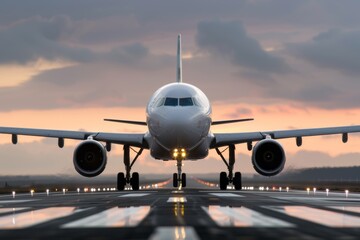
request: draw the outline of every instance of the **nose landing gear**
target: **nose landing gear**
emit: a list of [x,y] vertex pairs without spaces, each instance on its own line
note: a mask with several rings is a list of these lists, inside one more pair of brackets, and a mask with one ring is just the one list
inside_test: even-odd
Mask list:
[[173,176],[173,187],[177,187],[176,188],[181,186],[182,187],[186,187],[186,174],[184,173],[182,173],[182,160],[177,160],[177,163],[178,173],[174,173]]

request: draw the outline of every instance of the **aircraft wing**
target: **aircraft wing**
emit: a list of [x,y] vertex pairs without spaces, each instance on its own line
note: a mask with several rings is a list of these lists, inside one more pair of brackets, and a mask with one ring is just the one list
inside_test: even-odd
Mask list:
[[37,136],[54,138],[65,139],[86,140],[89,136],[92,136],[94,140],[107,142],[110,143],[122,144],[126,144],[137,147],[148,148],[148,143],[143,139],[145,134],[123,133],[112,133],[96,132],[76,131],[54,130],[44,129],[22,128],[0,127],[0,134],[12,134],[13,143],[17,143],[17,135]]
[[273,139],[295,138],[299,137],[314,136],[324,135],[339,134],[346,134],[346,141],[347,139],[347,134],[350,133],[360,132],[360,124],[355,126],[345,126],[337,127],[317,128],[306,129],[288,130],[270,131],[258,132],[233,133],[214,133],[214,140],[211,147],[214,148],[224,146],[231,144],[236,144],[257,141],[264,139],[269,136]]

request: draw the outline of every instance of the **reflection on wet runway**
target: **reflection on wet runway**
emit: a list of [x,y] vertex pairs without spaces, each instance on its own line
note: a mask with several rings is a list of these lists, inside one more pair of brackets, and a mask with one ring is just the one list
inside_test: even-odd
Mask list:
[[23,213],[16,213],[2,217],[0,217],[0,229],[14,229],[27,227],[48,221],[57,218],[63,217],[68,215],[74,212],[75,207],[54,207],[48,208],[38,210],[30,211]]
[[133,207],[123,208],[115,207],[101,212],[78,220],[68,223],[62,226],[64,228],[84,228],[97,227],[95,228],[104,227],[124,227],[135,226],[142,220],[146,217],[150,210],[150,206],[143,206],[141,207]]
[[266,208],[283,213],[293,217],[300,218],[305,220],[332,227],[360,227],[360,218],[342,213],[339,213],[310,207],[302,206],[270,206]]
[[211,206],[203,207],[203,210],[208,213],[211,218],[220,226],[235,227],[292,227],[293,225],[278,219],[264,215],[260,213],[244,207],[231,207]]
[[156,228],[154,234],[150,236],[149,240],[187,240],[185,239],[191,240],[195,240],[199,239],[199,238],[194,229],[195,228],[189,227],[184,227],[178,226],[180,227],[160,227]]

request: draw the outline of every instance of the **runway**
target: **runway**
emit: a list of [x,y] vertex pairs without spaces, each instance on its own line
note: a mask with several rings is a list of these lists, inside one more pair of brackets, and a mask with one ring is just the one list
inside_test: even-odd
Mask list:
[[81,192],[51,193],[17,194],[14,199],[11,195],[0,195],[0,239],[153,239],[306,239],[360,239],[360,194],[349,193],[347,198],[344,193],[330,193],[327,197],[325,192],[313,192],[285,190],[265,191],[252,190],[236,191],[231,190],[223,191],[206,187],[177,190],[172,188],[162,189],[149,189],[137,191],[111,192]]

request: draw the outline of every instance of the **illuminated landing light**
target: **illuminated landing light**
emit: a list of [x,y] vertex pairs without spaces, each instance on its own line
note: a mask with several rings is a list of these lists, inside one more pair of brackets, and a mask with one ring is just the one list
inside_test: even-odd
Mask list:
[[279,191],[281,192],[282,191],[282,187],[279,187]]
[[326,192],[326,196],[330,195],[329,194],[329,189],[327,187]]
[[12,193],[12,197],[15,198],[16,192],[14,190]]
[[305,189],[307,190],[307,191],[308,196],[310,192],[310,188]]
[[88,188],[84,188],[84,192],[88,192],[90,190]]
[[102,190],[99,188],[96,190],[99,192]]
[[316,190],[318,189],[314,188],[313,189],[314,196],[316,194]]
[[269,191],[269,187],[266,187],[266,191]]
[[49,195],[49,189],[46,189],[46,193],[48,197]]
[[66,191],[66,189],[63,189],[63,195],[65,195]]
[[289,192],[289,187],[286,187],[286,191]]
[[175,160],[178,156],[179,154],[179,153],[178,149],[174,149],[173,152],[173,156]]
[[346,198],[348,198],[349,192],[349,190],[345,190],[345,194]]
[[32,189],[31,188],[30,193],[32,197],[34,196],[34,192],[36,192]]
[[80,192],[80,188],[77,188],[77,192],[79,195]]

